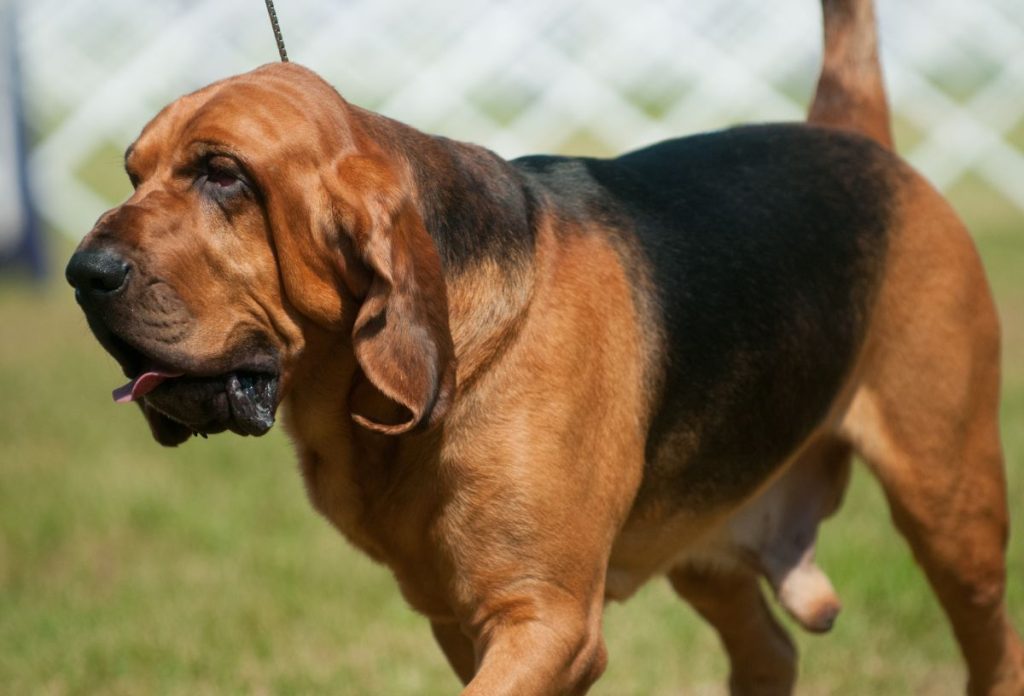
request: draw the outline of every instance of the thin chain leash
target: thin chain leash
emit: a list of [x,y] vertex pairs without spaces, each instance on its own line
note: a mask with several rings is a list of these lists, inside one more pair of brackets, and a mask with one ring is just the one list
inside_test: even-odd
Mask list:
[[281,61],[286,63],[289,62],[278,20],[276,12],[274,7],[273,0],[265,0],[271,24],[276,41]]

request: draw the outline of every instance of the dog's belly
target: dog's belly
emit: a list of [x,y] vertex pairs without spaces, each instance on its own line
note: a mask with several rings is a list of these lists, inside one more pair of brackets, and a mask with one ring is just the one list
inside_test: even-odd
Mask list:
[[730,528],[733,510],[720,510],[702,513],[687,510],[659,508],[656,513],[648,508],[648,515],[642,519],[632,518],[617,537],[612,550],[606,575],[605,590],[605,601],[625,601],[653,576],[664,574],[677,566],[694,565],[710,568],[737,567],[751,561],[734,541]]
[[711,569],[740,567],[766,574],[778,592],[793,571],[801,571],[804,579],[822,574],[805,555],[812,551],[818,524],[836,509],[847,484],[849,469],[849,450],[831,435],[828,423],[841,416],[847,401],[845,393],[831,410],[825,424],[773,469],[778,474],[770,477],[749,497],[728,501],[716,506],[686,504],[686,499],[652,496],[637,506],[616,540],[610,558],[606,581],[606,599],[624,601],[652,576],[683,566]]

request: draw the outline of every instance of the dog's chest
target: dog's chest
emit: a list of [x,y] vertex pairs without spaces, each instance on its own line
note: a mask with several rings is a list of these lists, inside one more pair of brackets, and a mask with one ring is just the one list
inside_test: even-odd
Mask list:
[[[405,448],[392,438],[359,432],[346,420],[337,420],[330,428],[318,429],[289,413],[284,422],[296,444],[301,469],[310,502],[349,542],[376,561],[386,565],[393,571],[408,602],[420,612],[432,616],[447,615],[448,606],[440,589],[434,547],[429,538],[437,505],[431,494],[435,487],[422,479],[430,469],[421,459],[432,449],[421,442],[407,448],[418,455],[410,458]],[[375,446],[367,447],[367,436]]]

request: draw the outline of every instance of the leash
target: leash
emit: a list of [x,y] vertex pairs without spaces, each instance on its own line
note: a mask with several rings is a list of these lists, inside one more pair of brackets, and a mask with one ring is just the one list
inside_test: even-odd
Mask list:
[[289,62],[286,51],[276,12],[274,7],[273,0],[265,0],[272,28],[276,41],[281,61],[286,63]]

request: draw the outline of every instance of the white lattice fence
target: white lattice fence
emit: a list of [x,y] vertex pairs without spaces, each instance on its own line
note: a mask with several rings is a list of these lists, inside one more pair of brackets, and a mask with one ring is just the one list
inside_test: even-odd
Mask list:
[[[749,120],[800,119],[813,83],[821,49],[818,0],[600,0],[520,0],[516,2],[373,0],[278,0],[278,10],[292,58],[319,71],[351,100],[427,130],[484,144],[506,156],[545,151],[610,154],[659,139]],[[42,136],[33,157],[42,212],[55,227],[77,236],[125,190],[119,155],[155,111],[175,97],[216,79],[277,58],[262,1],[256,0],[209,0],[142,2],[123,0],[34,0],[22,3],[22,39],[33,122]],[[879,0],[886,76],[900,121],[901,149],[943,188],[971,172],[1024,210],[1024,4],[1019,0]]]

